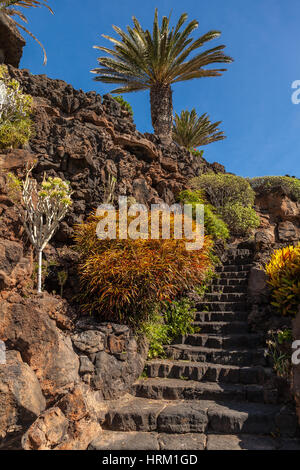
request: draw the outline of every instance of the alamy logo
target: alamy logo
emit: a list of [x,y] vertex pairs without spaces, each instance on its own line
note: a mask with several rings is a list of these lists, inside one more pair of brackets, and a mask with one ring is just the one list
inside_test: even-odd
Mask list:
[[291,88],[296,90],[292,93],[291,99],[293,104],[299,104],[300,102],[300,80],[295,80],[292,84]]
[[300,363],[300,340],[295,340],[292,344],[292,349],[296,350],[293,352],[291,362],[292,360],[292,364],[297,365],[299,365]]
[[6,349],[5,344],[4,342],[0,340],[0,364],[5,364],[6,362]]
[[98,222],[96,232],[98,238],[102,240],[109,239],[125,239],[129,238],[134,240],[141,239],[168,239],[172,238],[185,241],[187,251],[202,249],[204,241],[204,208],[203,204],[184,204],[183,206],[179,204],[173,204],[171,207],[166,204],[152,204],[150,210],[143,204],[132,204],[128,207],[128,201],[126,196],[120,196],[118,200],[119,207],[118,211],[112,204],[103,204],[98,207],[96,214],[101,220]]

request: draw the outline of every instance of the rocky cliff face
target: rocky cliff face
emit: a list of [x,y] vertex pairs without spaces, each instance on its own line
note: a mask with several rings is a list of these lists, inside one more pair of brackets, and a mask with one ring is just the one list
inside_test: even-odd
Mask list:
[[13,23],[10,18],[2,13],[0,13],[0,64],[2,63],[9,64],[17,68],[22,56],[23,48],[25,45],[25,40],[19,32],[17,28]]
[[291,319],[276,315],[270,305],[270,295],[264,268],[274,250],[281,248],[289,244],[297,244],[300,240],[300,203],[290,198],[283,189],[274,191],[267,190],[257,194],[255,202],[255,208],[261,220],[261,224],[255,234],[255,239],[253,243],[255,252],[255,263],[251,270],[249,281],[249,298],[251,302],[252,310],[249,319],[254,329],[267,332],[270,328],[287,328],[291,327]]
[[34,111],[35,135],[30,144],[30,150],[38,161],[35,173],[40,178],[45,170],[50,175],[57,175],[70,181],[73,190],[74,208],[61,227],[58,236],[61,241],[66,241],[72,233],[71,227],[85,218],[90,211],[102,202],[103,193],[110,174],[117,178],[116,196],[121,195],[133,196],[138,202],[148,204],[164,201],[168,203],[174,202],[177,195],[185,186],[189,178],[209,170],[225,172],[224,167],[216,163],[211,165],[202,158],[195,158],[188,152],[174,144],[167,147],[160,144],[152,134],[144,135],[137,131],[130,114],[108,95],[102,97],[93,92],[86,93],[76,90],[71,86],[60,80],[52,80],[43,75],[35,77],[28,72],[10,67],[10,74],[20,82],[24,91],[34,96]]
[[261,226],[256,236],[257,242],[265,240],[265,244],[268,244],[272,246],[276,245],[292,243],[300,240],[300,202],[293,201],[284,190],[279,190],[277,191],[267,191],[257,195],[255,203],[257,211],[261,219]]

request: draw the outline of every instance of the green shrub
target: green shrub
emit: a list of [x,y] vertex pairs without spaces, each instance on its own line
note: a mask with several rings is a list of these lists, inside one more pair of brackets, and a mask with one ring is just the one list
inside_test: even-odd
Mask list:
[[282,190],[289,196],[296,201],[300,201],[300,179],[287,176],[266,176],[264,177],[258,177],[249,179],[249,183],[256,192],[261,193],[265,192]]
[[24,146],[29,140],[32,135],[32,122],[30,118],[25,118],[18,121],[10,122],[9,121],[3,122],[0,121],[0,149],[19,148]]
[[[204,192],[216,208],[217,216],[212,210],[212,217],[210,213],[206,217],[207,230],[215,230],[217,234],[223,233],[223,240],[225,234],[224,227],[220,224],[219,220],[223,220],[227,225],[232,235],[245,236],[250,234],[253,229],[257,228],[260,224],[260,220],[255,211],[252,207],[255,200],[255,193],[246,179],[239,176],[228,174],[220,174],[208,173],[192,179],[191,186],[196,190]],[[219,218],[216,222],[214,215]],[[213,228],[208,229],[210,223]]]
[[149,319],[149,320],[142,323],[139,332],[145,334],[149,341],[149,350],[148,357],[151,359],[157,357],[165,357],[164,345],[169,345],[181,335],[192,334],[196,331],[193,325],[196,309],[192,308],[190,300],[183,297],[181,300],[170,302],[165,302],[162,306],[162,313],[158,315],[157,310]]
[[123,109],[124,109],[131,114],[132,117],[133,115],[133,110],[130,104],[130,103],[125,100],[124,99],[122,95],[114,97],[112,98],[119,103]]
[[289,328],[284,330],[272,331],[269,332],[269,338],[266,343],[267,345],[267,354],[271,359],[273,368],[279,377],[283,377],[289,380],[290,378],[292,364],[291,363],[291,357],[292,353],[291,346],[293,338],[292,337],[292,332]]
[[245,206],[253,206],[255,199],[255,193],[246,179],[242,177],[234,175],[218,173],[219,174],[212,173],[208,173],[191,179],[191,185],[192,189],[204,191],[210,201],[217,210],[226,206],[224,205],[231,203],[233,204],[240,203]]
[[202,158],[204,153],[204,150],[199,150],[191,148],[192,149],[189,149],[190,152],[193,156]]
[[194,333],[194,328],[193,323],[195,319],[195,315],[196,309],[192,308],[191,303],[188,299],[184,298],[180,300],[166,303],[165,312],[165,321],[168,326],[169,330],[169,335],[172,341],[178,337],[182,335],[190,334]]
[[205,231],[209,235],[214,239],[218,240],[220,239],[225,241],[230,236],[228,226],[220,216],[216,214],[216,212],[213,206],[205,205],[204,209]]
[[138,332],[140,334],[144,334],[149,341],[149,347],[148,358],[151,359],[158,357],[165,357],[164,345],[170,344],[169,327],[165,324],[162,316],[156,313],[157,314],[152,315],[148,320],[142,323]]
[[246,236],[250,234],[253,229],[259,227],[260,223],[260,219],[253,208],[249,206],[244,206],[240,203],[234,203],[236,204],[227,203],[224,208],[220,209],[221,213],[229,228],[230,232],[234,235],[242,236]]
[[30,117],[32,105],[32,98],[28,95],[23,94],[19,83],[15,80],[10,79],[7,68],[4,64],[0,68],[0,149],[17,148],[24,146],[29,140],[32,134],[32,122]]
[[179,202],[195,205],[196,204],[207,204],[205,196],[204,191],[198,190],[194,191],[188,190],[184,190],[182,191],[181,191],[178,197]]
[[210,236],[215,240],[219,239],[226,240],[229,236],[229,232],[228,228],[226,224],[216,213],[215,209],[212,205],[205,203],[205,197],[202,191],[198,190],[198,191],[183,190],[179,195],[179,200],[184,203],[193,204],[191,205],[200,204],[204,204],[204,221],[205,233]]

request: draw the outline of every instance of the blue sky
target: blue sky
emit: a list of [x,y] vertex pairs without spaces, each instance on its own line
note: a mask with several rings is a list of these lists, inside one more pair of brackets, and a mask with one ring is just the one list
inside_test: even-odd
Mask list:
[[[55,12],[54,17],[45,9],[32,9],[28,14],[29,28],[43,43],[47,49],[48,61],[47,67],[42,65],[42,54],[38,45],[29,37],[20,67],[29,69],[33,74],[46,74],[52,78],[60,78],[85,91],[96,90],[100,95],[109,92],[111,86],[92,81],[93,76],[89,71],[97,65],[96,59],[100,52],[91,47],[96,44],[110,46],[100,34],[112,34],[112,23],[123,28],[132,23],[131,16],[135,15],[144,27],[151,28],[153,20],[154,8],[158,6],[160,15],[168,15],[172,9],[172,18],[174,23],[183,11],[187,12],[190,20],[195,19],[199,20],[199,28],[194,33],[194,38],[212,29],[223,31],[221,39],[210,42],[208,48],[222,43],[227,46],[226,52],[236,60],[221,78],[205,78],[177,84],[173,87],[174,107],[175,112],[195,107],[199,114],[207,112],[213,121],[223,120],[222,128],[228,136],[226,140],[206,146],[204,156],[210,162],[216,161],[222,163],[228,171],[244,176],[281,175],[288,174],[300,177],[300,105],[291,104],[292,82],[300,79],[300,30],[299,26],[300,10],[300,0],[253,0],[249,2],[245,0],[184,0],[155,0],[109,0],[48,0]],[[142,132],[152,132],[148,91],[123,95],[133,106],[136,126]]]

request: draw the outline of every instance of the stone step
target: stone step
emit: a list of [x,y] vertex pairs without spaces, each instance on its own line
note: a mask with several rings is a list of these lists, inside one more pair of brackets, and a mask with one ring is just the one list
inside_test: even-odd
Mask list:
[[158,400],[162,399],[169,400],[205,400],[246,401],[260,403],[264,403],[264,390],[262,385],[249,385],[225,383],[193,381],[184,379],[152,378],[144,378],[137,381],[132,387],[132,394],[139,397]]
[[217,274],[219,279],[245,279],[248,277],[249,273],[250,272],[245,271],[233,272],[226,272],[222,271],[224,272],[218,272]]
[[200,322],[196,321],[192,324],[197,328],[201,328],[201,332],[200,330],[199,333],[204,334],[221,334],[225,335],[232,334],[241,334],[249,332],[249,327],[247,322],[243,321],[236,321],[228,322],[216,321]]
[[89,445],[88,450],[96,450],[100,451],[109,450],[162,450],[183,450],[187,451],[204,450],[300,450],[300,440],[296,438],[283,438],[260,435],[246,434],[213,434],[195,433],[175,434],[151,432],[139,432],[133,431],[129,432],[111,431],[103,431]]
[[246,255],[240,256],[231,256],[229,255],[223,264],[240,265],[248,265],[253,263],[253,256]]
[[88,450],[96,450],[100,451],[107,450],[115,450],[117,451],[128,450],[142,451],[149,450],[204,450],[206,445],[207,437],[204,433],[196,433],[174,434],[166,433],[133,431],[129,432],[109,431],[102,431],[97,438],[90,443]]
[[236,292],[232,293],[212,292],[214,293],[206,293],[204,299],[204,301],[211,302],[242,302],[247,300],[247,293],[240,293]]
[[234,293],[238,293],[247,294],[247,284],[241,285],[225,285],[213,284],[207,287],[207,293],[215,294],[219,294],[221,293],[225,294]]
[[246,303],[247,302],[222,302],[218,301],[214,302],[207,302],[203,301],[196,304],[196,309],[200,311],[222,311],[220,312],[227,311],[247,311],[248,307]]
[[214,286],[218,287],[219,286],[246,286],[246,289],[248,285],[248,281],[247,278],[243,277],[245,278],[236,278],[232,279],[222,278],[214,278],[211,285]]
[[233,312],[227,311],[229,312],[196,312],[195,317],[196,322],[217,322],[222,321],[220,322],[242,321],[240,322],[246,321],[248,316],[248,312],[244,311],[245,312]]
[[203,363],[184,361],[174,361],[159,359],[148,361],[145,367],[145,372],[149,378],[153,378],[157,377],[170,379],[174,378],[178,379],[183,378],[187,378],[194,381],[218,382],[236,384],[257,384],[262,385],[270,376],[272,370],[259,366],[241,367],[237,366]]
[[[256,435],[232,435],[208,434],[207,437],[205,450],[300,450],[300,440],[297,438],[285,438]],[[196,448],[190,450],[197,450]]]
[[176,360],[184,360],[225,365],[248,366],[256,365],[265,366],[267,365],[264,348],[259,348],[250,350],[248,349],[238,349],[228,350],[208,348],[196,346],[192,346],[187,344],[177,344],[164,347],[168,358]]
[[230,248],[229,246],[227,253],[229,257],[241,257],[246,256],[253,257],[253,251],[250,250],[246,248],[238,248],[234,247]]
[[229,273],[235,272],[233,273],[241,272],[245,272],[249,273],[249,272],[252,267],[252,265],[250,264],[243,265],[235,264],[222,264],[224,265],[216,266],[215,271],[220,273],[221,272],[231,272]]
[[262,346],[262,337],[257,334],[233,334],[225,336],[204,334],[189,334],[182,338],[183,340],[183,344],[208,348],[217,349],[225,349],[246,348],[253,349]]
[[279,406],[275,405],[239,402],[225,402],[217,403],[208,400],[194,401],[186,401],[176,400],[171,402],[164,400],[153,400],[130,396],[130,398],[125,397],[121,399],[109,402],[109,409],[106,414],[103,426],[104,430],[127,432],[155,432],[172,434],[199,433],[238,434],[258,434],[269,435],[276,432],[284,435],[288,424],[290,435],[294,432],[289,423],[284,420]]

